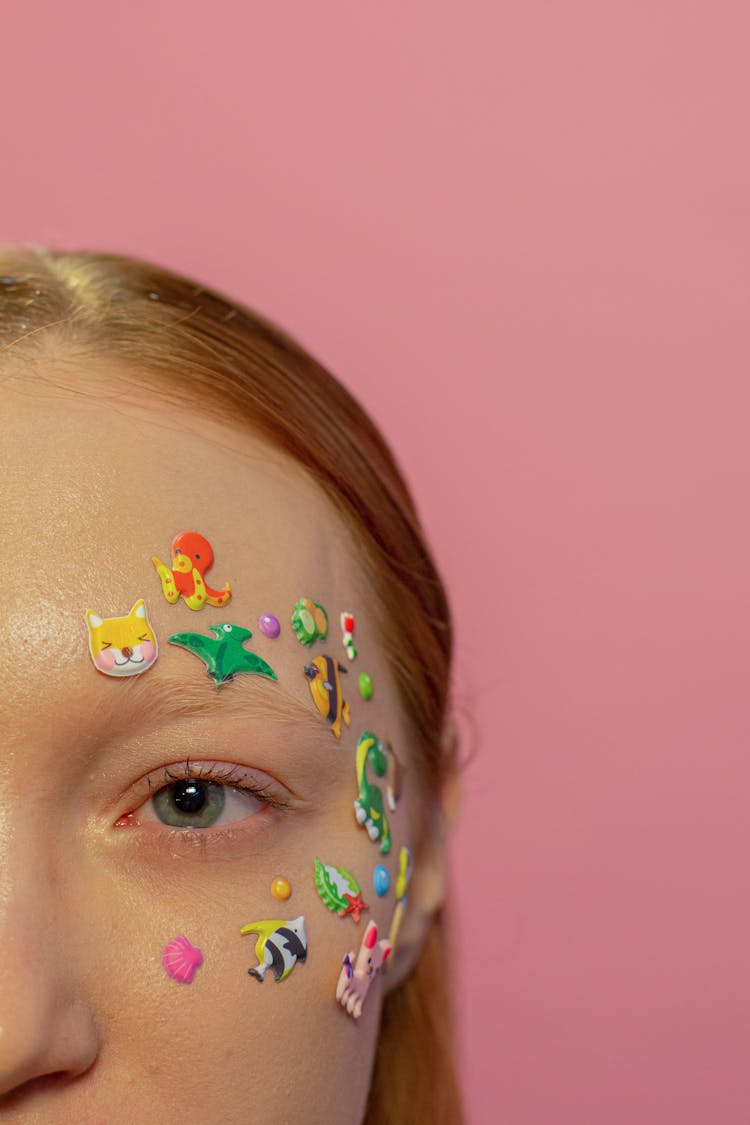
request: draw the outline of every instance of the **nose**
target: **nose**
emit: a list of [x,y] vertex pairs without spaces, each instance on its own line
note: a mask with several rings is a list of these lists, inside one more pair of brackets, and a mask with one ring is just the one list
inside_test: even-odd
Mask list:
[[11,1008],[4,1002],[0,1021],[0,1117],[5,1099],[10,1095],[19,1095],[37,1079],[57,1079],[62,1083],[83,1074],[94,1064],[99,1048],[98,1036],[90,1014],[82,1003],[73,1000],[65,1004],[47,987],[40,987],[38,982]]
[[126,659],[130,659],[132,656],[132,648],[128,647],[125,647],[120,650],[122,654]]
[[42,863],[36,865],[36,878],[15,879],[12,889],[6,881],[0,905],[0,1100],[0,1119],[9,1100],[31,1095],[38,1080],[69,1081],[86,1072],[95,1062],[100,1046],[99,1030],[80,981],[84,978],[80,947],[66,931],[70,920],[54,887],[55,880],[42,874]]

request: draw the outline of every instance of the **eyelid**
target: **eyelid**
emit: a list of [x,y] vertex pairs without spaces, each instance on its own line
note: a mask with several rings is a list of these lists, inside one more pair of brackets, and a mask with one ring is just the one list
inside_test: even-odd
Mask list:
[[[159,767],[153,770],[131,786],[122,800],[123,812],[118,816],[117,822],[133,815],[150,797],[163,788],[179,780],[196,779],[208,781],[247,792],[271,808],[283,811],[292,810],[292,802],[285,798],[283,788],[279,782],[258,770],[225,762],[202,760],[195,762],[187,760]],[[203,833],[212,829],[201,829]]]

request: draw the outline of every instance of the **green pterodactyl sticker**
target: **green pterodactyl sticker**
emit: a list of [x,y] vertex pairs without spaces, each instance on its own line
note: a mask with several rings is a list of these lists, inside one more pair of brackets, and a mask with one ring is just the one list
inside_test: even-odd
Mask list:
[[358,924],[362,911],[369,909],[369,905],[363,902],[360,887],[353,875],[345,869],[324,863],[316,857],[314,861],[315,867],[315,885],[321,900],[327,908],[343,917],[350,913],[354,922]]
[[178,633],[167,638],[169,643],[187,649],[205,663],[208,675],[215,681],[218,691],[224,683],[231,682],[236,674],[244,673],[261,675],[274,680],[279,679],[269,664],[256,654],[244,649],[243,644],[253,636],[248,629],[230,624],[208,626],[215,636],[209,637],[199,633]]

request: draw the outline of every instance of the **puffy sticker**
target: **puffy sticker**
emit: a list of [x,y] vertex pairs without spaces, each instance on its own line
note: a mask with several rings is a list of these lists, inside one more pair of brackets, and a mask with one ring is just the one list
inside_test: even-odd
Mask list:
[[252,933],[258,935],[255,947],[255,954],[259,964],[249,969],[248,973],[262,983],[266,973],[270,967],[277,982],[285,979],[291,973],[298,961],[305,962],[307,954],[307,942],[303,915],[290,921],[278,920],[264,920],[248,924],[241,928],[240,933],[244,935]]
[[370,921],[364,933],[360,949],[355,961],[354,951],[348,952],[344,957],[336,991],[336,999],[355,1020],[360,1018],[365,1000],[374,979],[392,951],[391,943],[384,939],[378,942],[378,930],[375,921]]
[[183,532],[175,537],[171,546],[171,568],[156,556],[152,556],[152,562],[160,578],[165,599],[173,605],[182,597],[191,610],[202,610],[207,604],[215,607],[225,606],[231,600],[231,587],[227,582],[222,590],[216,590],[205,584],[204,574],[212,566],[214,559],[212,548],[207,540],[196,532]]
[[373,732],[365,731],[359,739],[356,752],[356,772],[359,795],[354,804],[356,819],[366,830],[371,840],[380,843],[381,853],[386,854],[391,850],[391,833],[380,787],[371,780],[371,774],[379,778],[386,777],[386,792],[389,812],[394,812],[396,808],[398,766],[392,748],[385,745]]
[[271,883],[271,894],[278,900],[285,901],[291,896],[292,890],[291,886],[288,880],[282,877],[278,877]]
[[260,614],[258,621],[259,628],[262,634],[272,639],[278,638],[280,632],[280,623],[277,617],[271,614]]
[[309,647],[315,640],[327,638],[328,629],[328,618],[327,613],[323,606],[307,598],[302,598],[294,604],[291,620],[292,627],[299,642]]
[[390,945],[395,948],[400,928],[407,903],[406,894],[411,877],[413,863],[411,849],[407,844],[400,848],[399,857],[399,867],[395,890],[397,902],[394,911],[389,936]]
[[179,983],[190,984],[193,980],[197,970],[203,963],[203,956],[201,951],[192,945],[186,937],[179,936],[168,943],[162,954],[162,963],[165,970],[170,977]]
[[384,896],[388,891],[390,886],[390,874],[387,868],[381,864],[377,864],[374,870],[373,877],[373,885],[377,895],[380,897]]
[[412,854],[409,845],[403,845],[400,849],[398,874],[395,889],[395,894],[397,901],[405,898],[412,873]]
[[363,900],[359,885],[353,875],[345,869],[324,863],[316,857],[314,861],[316,889],[325,906],[331,911],[343,917],[350,914],[354,922],[358,924],[362,912],[370,908]]
[[142,673],[154,664],[158,653],[156,637],[149,623],[144,601],[139,598],[126,616],[103,619],[88,609],[86,616],[89,632],[89,649],[94,666],[102,673],[115,677],[125,677]]
[[348,659],[352,661],[356,658],[357,652],[353,642],[353,636],[355,625],[355,620],[353,614],[346,612],[342,612],[340,616],[340,620],[343,644],[347,654]]
[[208,675],[215,681],[218,691],[224,683],[231,682],[235,675],[243,673],[261,675],[274,680],[279,679],[269,664],[256,654],[243,648],[243,644],[253,636],[248,629],[233,624],[221,624],[208,627],[216,636],[210,637],[194,632],[173,634],[168,639],[169,643],[186,649],[198,657],[206,666]]
[[328,656],[315,657],[310,665],[304,666],[304,673],[308,680],[311,694],[318,710],[331,726],[335,738],[341,738],[342,721],[348,726],[350,722],[349,703],[343,699],[340,678],[341,673],[349,671],[335,659]]
[[363,672],[359,674],[358,685],[361,698],[366,701],[372,699],[374,692],[374,686],[372,678],[368,673]]

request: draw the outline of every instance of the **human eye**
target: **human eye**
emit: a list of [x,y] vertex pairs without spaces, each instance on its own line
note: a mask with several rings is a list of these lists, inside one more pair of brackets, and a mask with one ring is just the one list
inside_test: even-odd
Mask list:
[[206,830],[238,824],[270,808],[285,809],[289,807],[278,792],[271,779],[258,776],[256,772],[224,763],[185,762],[163,767],[144,778],[134,789],[134,798],[147,793],[146,799],[117,820],[115,827],[138,827],[142,826]]

